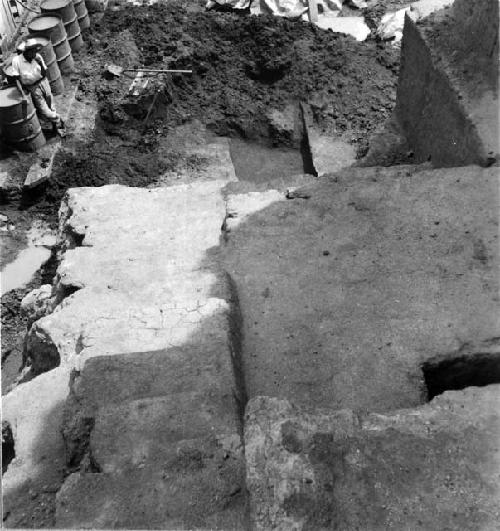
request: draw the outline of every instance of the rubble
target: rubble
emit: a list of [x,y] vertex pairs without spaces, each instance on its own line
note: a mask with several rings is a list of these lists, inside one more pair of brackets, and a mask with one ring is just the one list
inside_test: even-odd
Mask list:
[[320,409],[313,412],[302,410],[286,400],[268,397],[256,397],[249,402],[246,412],[245,451],[253,530],[338,528],[347,530],[364,529],[440,529],[445,527],[458,531],[465,529],[494,529],[500,510],[498,495],[498,438],[500,434],[500,385],[485,388],[469,388],[463,391],[447,392],[423,407],[382,414],[360,414],[346,409],[337,411]]
[[52,286],[48,284],[41,285],[41,287],[31,291],[22,299],[20,308],[27,320],[29,328],[33,322],[43,317],[52,311],[52,305],[54,301],[52,298]]

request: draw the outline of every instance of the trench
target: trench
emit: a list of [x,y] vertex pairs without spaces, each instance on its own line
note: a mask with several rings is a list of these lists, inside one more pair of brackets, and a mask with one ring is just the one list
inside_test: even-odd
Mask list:
[[2,421],[2,475],[6,472],[10,464],[15,457],[15,443],[10,424],[6,421]]
[[454,390],[461,390],[471,386],[480,387],[500,383],[500,355],[497,353],[485,352],[469,355],[459,356],[441,361],[437,362],[430,362],[426,363],[422,366],[422,370],[429,400],[447,391]]
[[234,138],[230,140],[230,154],[238,180],[259,184],[266,183],[274,179],[286,178],[292,175],[309,174],[314,175],[314,169],[308,148],[298,149],[286,147],[268,147],[267,145],[246,141],[242,139]]

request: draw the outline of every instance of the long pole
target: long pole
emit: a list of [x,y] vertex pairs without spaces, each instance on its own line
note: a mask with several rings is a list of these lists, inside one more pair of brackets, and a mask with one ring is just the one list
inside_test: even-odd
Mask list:
[[144,72],[148,73],[148,72],[169,73],[185,73],[190,74],[194,71],[190,70],[180,70],[160,69],[125,69],[122,71],[127,72]]

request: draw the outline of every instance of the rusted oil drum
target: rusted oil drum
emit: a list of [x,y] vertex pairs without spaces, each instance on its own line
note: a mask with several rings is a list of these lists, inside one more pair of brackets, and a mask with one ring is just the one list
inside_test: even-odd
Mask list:
[[86,6],[84,0],[73,0],[73,3],[79,25],[81,30],[84,30],[90,28],[90,20]]
[[28,31],[34,36],[42,36],[50,38],[56,57],[57,63],[61,72],[68,73],[74,71],[74,62],[69,44],[67,40],[66,30],[59,15],[43,15],[33,19],[28,25]]
[[27,112],[25,117],[23,116],[22,101],[21,95],[17,87],[10,87],[0,90],[0,129],[5,142],[22,151],[36,151],[46,143],[36,112],[29,94],[26,95],[27,103]]
[[42,13],[47,14],[56,14],[60,16],[65,28],[68,42],[72,52],[76,52],[81,49],[83,45],[83,41],[74,6],[71,0],[43,0],[40,5]]
[[56,60],[56,56],[50,39],[40,36],[33,37],[41,46],[40,54],[41,54],[47,67],[47,71],[46,75],[51,87],[52,93],[56,95],[64,93],[64,83],[62,79],[60,70]]

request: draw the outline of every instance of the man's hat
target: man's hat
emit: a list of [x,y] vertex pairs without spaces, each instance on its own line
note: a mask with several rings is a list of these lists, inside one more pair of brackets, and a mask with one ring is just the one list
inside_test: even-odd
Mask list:
[[34,38],[28,38],[28,39],[20,43],[17,49],[21,53],[27,50],[34,49],[38,51],[42,48],[42,45]]

